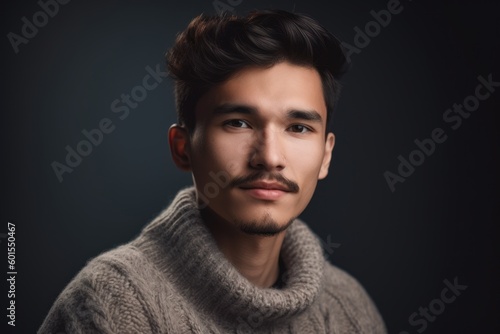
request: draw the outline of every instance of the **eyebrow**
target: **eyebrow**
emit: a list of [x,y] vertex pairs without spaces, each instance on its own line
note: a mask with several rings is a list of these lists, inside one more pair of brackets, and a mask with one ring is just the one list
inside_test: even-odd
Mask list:
[[[213,115],[219,115],[235,113],[247,114],[251,115],[253,114],[257,114],[257,108],[246,105],[238,104],[226,103],[213,108]],[[287,119],[297,119],[317,122],[321,122],[322,118],[320,114],[315,110],[301,110],[293,109],[286,112]]]
[[302,110],[291,110],[287,112],[287,117],[291,119],[298,119],[317,122],[321,122],[322,121],[322,117],[321,116],[317,111],[313,110],[304,111]]
[[218,106],[213,109],[213,114],[216,115],[235,113],[250,114],[255,114],[257,113],[257,109],[250,106],[245,105],[228,103],[224,103],[224,104]]

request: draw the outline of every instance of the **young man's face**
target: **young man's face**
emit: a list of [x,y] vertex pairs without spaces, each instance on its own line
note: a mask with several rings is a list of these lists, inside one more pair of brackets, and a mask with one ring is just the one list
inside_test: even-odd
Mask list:
[[325,136],[327,114],[320,75],[315,69],[283,62],[268,68],[252,67],[240,71],[223,83],[213,88],[201,98],[196,108],[196,125],[186,149],[192,174],[199,197],[215,215],[247,233],[272,235],[283,230],[305,209],[313,194],[318,180],[327,176],[335,136],[331,133]]

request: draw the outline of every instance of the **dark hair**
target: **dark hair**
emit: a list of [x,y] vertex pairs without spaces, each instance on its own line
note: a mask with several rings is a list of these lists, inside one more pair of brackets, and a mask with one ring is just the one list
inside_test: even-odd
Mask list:
[[185,31],[179,34],[173,47],[167,52],[166,57],[169,74],[175,81],[175,97],[179,124],[185,126],[189,131],[195,128],[195,107],[201,96],[214,86],[228,79],[231,75],[248,66],[270,67],[284,60],[297,65],[313,66],[320,73],[327,110],[327,130],[340,90],[339,78],[344,74],[348,67],[344,51],[339,40],[310,17],[281,10],[252,11],[248,16],[240,17],[226,13],[218,16],[210,16],[200,15],[192,20]]

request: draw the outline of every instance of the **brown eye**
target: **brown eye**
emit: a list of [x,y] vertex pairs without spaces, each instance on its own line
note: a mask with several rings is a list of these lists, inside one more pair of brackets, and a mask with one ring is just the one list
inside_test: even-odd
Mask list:
[[224,125],[228,125],[232,127],[241,128],[248,128],[249,126],[245,121],[237,119],[232,119],[234,120],[229,120],[225,122],[224,121]]
[[297,124],[298,125],[293,125],[289,128],[291,132],[300,133],[305,133],[311,131],[309,128],[303,125]]

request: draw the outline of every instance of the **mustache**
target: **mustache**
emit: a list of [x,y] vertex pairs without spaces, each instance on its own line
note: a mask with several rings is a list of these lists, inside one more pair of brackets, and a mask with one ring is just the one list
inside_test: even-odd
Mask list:
[[299,187],[297,183],[283,176],[282,174],[276,173],[257,172],[245,176],[237,177],[231,180],[229,184],[232,187],[239,187],[244,186],[255,181],[275,181],[279,183],[285,187],[289,192],[297,193],[299,191]]

